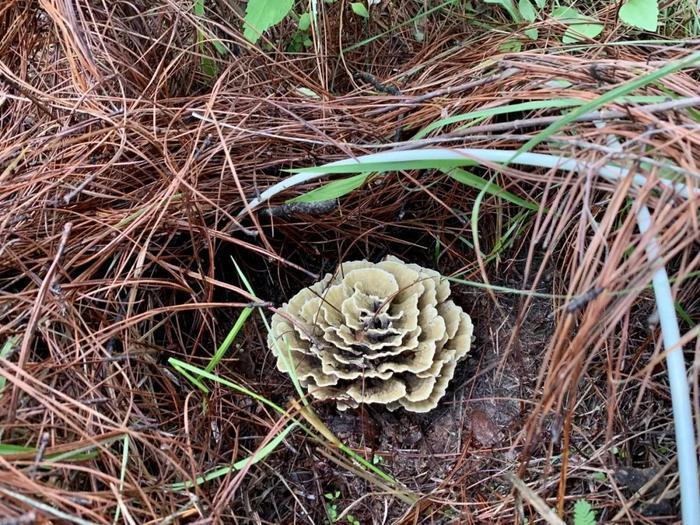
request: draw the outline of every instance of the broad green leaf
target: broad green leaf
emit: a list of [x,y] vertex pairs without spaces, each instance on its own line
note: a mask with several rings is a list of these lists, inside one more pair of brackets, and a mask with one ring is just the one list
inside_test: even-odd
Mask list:
[[531,40],[537,40],[539,34],[537,28],[531,28],[523,31],[524,34]]
[[546,3],[547,0],[535,0],[537,7],[541,9],[545,7]]
[[494,183],[486,180],[470,172],[457,168],[445,172],[453,179],[463,184],[498,197],[518,205],[522,207],[536,211],[539,210],[539,206],[536,204],[521,198],[506,190]]
[[578,500],[574,506],[574,525],[596,525],[596,517],[595,513],[592,508],[591,504],[584,500]]
[[[197,32],[197,42],[201,55],[202,53],[201,62],[201,69],[204,74],[209,77],[214,77],[218,76],[218,68],[214,60],[210,57],[206,55],[205,41],[207,36],[203,31],[199,30]],[[193,11],[196,16],[203,17],[205,14],[204,0],[196,0],[193,6]],[[216,47],[217,42],[221,46],[223,45],[215,39],[213,41]],[[226,48],[224,46],[224,52],[227,52]]]
[[565,23],[578,20],[583,16],[579,11],[572,7],[563,6],[559,6],[554,8],[551,13],[551,16]]
[[659,13],[658,0],[628,0],[619,10],[619,18],[627,24],[648,31],[656,31],[658,26],[658,17]]
[[352,10],[355,14],[364,18],[369,18],[369,13],[365,5],[361,2],[351,2],[350,6]]
[[323,186],[289,200],[288,202],[296,202],[309,203],[330,200],[346,195],[363,184],[370,174],[365,173],[328,183]]
[[572,7],[558,7],[552,10],[552,16],[569,26],[562,38],[562,42],[566,44],[578,42],[587,38],[594,38],[602,32],[604,26],[595,19],[591,17],[581,14],[579,11]]
[[244,22],[244,35],[246,39],[252,43],[256,43],[264,31],[282,21],[287,15],[293,6],[294,0],[249,0],[246,8],[246,12]]
[[604,27],[602,24],[594,23],[574,23],[565,32],[562,38],[562,42],[565,44],[575,43],[587,39],[592,39],[599,35],[603,31]]
[[304,12],[300,17],[298,23],[298,29],[301,31],[306,31],[310,28],[311,22],[311,17],[309,13],[308,12]]
[[486,3],[499,5],[505,9],[509,14],[511,18],[514,22],[519,22],[522,20],[519,14],[514,5],[513,0],[484,0]]
[[205,76],[212,78],[218,76],[219,71],[215,61],[211,57],[203,56],[201,59],[201,69]]
[[534,8],[529,0],[519,0],[518,4],[518,8],[520,13],[525,20],[529,22],[534,22],[536,18],[537,14]]

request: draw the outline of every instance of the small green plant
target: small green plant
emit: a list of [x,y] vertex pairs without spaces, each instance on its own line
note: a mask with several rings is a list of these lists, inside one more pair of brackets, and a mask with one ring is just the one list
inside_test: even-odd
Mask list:
[[593,479],[599,482],[604,482],[607,480],[607,476],[602,472],[595,472],[592,476]]
[[338,514],[337,501],[340,496],[340,491],[335,491],[333,492],[325,493],[324,497],[327,501],[325,505],[326,513],[328,518],[328,522],[332,524],[336,522],[338,518]]
[[574,506],[574,518],[573,525],[596,525],[596,515],[590,503],[585,500],[577,500]]
[[346,517],[346,521],[347,521],[349,525],[361,525],[360,521],[353,516],[352,514],[348,514]]
[[[553,8],[550,14],[554,18],[568,26],[562,38],[562,42],[566,44],[594,38],[600,34],[605,26],[592,16],[583,14],[573,6],[573,2],[569,2],[568,5],[560,5]],[[658,27],[658,19],[659,13],[658,0],[627,0],[619,9],[619,19],[625,24],[632,27],[648,31],[656,31]],[[514,23],[518,24],[535,22],[538,16],[542,16],[542,12],[546,4],[546,0],[485,0],[486,3],[498,5],[506,11]],[[524,33],[532,40],[536,39],[538,35],[537,28],[529,28]],[[518,41],[507,42],[506,50],[518,50]]]
[[297,30],[293,35],[290,43],[288,47],[288,51],[293,52],[299,52],[314,45],[310,35],[311,20],[311,16],[309,12],[304,12],[299,17],[297,25]]
[[[218,68],[215,61],[211,56],[207,55],[206,43],[209,39],[219,55],[224,55],[228,53],[228,48],[218,39],[210,36],[203,30],[198,28],[197,35],[197,45],[201,54],[201,67],[202,71],[206,76],[213,77],[218,74]],[[196,16],[202,18],[205,16],[205,0],[196,0],[193,6],[193,11]]]

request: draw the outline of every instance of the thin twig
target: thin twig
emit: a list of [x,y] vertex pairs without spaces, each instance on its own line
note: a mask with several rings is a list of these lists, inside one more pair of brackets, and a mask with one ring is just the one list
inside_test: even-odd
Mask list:
[[[44,299],[53,281],[53,277],[59,266],[70,233],[72,228],[72,223],[68,222],[64,226],[62,234],[53,260],[42,282],[37,294],[21,345],[17,364],[19,368],[23,368],[27,359],[29,354],[29,350],[38,319],[44,304]],[[14,419],[18,394],[18,390],[15,386],[12,392],[12,396],[9,411],[9,416],[10,420]]]

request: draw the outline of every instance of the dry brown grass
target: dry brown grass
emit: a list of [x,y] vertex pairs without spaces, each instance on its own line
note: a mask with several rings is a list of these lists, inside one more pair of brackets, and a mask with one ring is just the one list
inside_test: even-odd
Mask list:
[[[341,16],[340,3],[323,7],[323,49],[307,54],[289,54],[277,46],[294,32],[291,23],[276,29],[266,52],[244,44],[235,13],[222,1],[210,16],[235,53],[219,59],[220,76],[212,83],[201,72],[195,29],[201,25],[184,2],[7,1],[0,8],[0,345],[14,340],[14,351],[0,360],[0,375],[8,381],[0,397],[0,444],[33,447],[0,456],[0,513],[9,523],[62,521],[38,502],[66,515],[96,523],[126,522],[323,523],[325,493],[341,491],[337,504],[364,523],[533,522],[538,515],[503,476],[516,471],[548,505],[570,512],[572,499],[587,497],[605,521],[618,514],[630,523],[671,523],[677,518],[677,485],[670,403],[657,327],[646,322],[653,312],[649,265],[632,211],[644,201],[651,207],[662,252],[674,280],[675,298],[695,324],[700,316],[697,196],[687,200],[657,189],[654,169],[642,190],[572,173],[507,168],[495,177],[501,186],[544,207],[524,220],[516,240],[481,269],[474,255],[469,215],[477,193],[440,174],[411,172],[379,178],[317,215],[299,214],[281,218],[258,212],[234,218],[250,199],[285,175],[284,170],[375,151],[395,140],[399,125],[404,139],[442,116],[510,102],[568,97],[590,98],[681,56],[694,46],[648,45],[598,47],[570,54],[543,40],[529,51],[499,55],[499,45],[511,37],[471,26],[460,17],[437,13],[422,25],[425,43],[415,42],[411,23],[365,46],[341,54],[340,49],[406,20],[420,6],[396,1],[367,28],[357,17]],[[259,403],[215,384],[208,403],[165,362],[173,356],[203,367],[243,306],[259,299],[277,304],[345,258],[379,259],[385,252],[473,280],[551,294],[551,299],[488,293],[467,287],[456,295],[477,324],[477,351],[452,387],[451,401],[425,417],[366,410],[339,417],[331,406],[316,406],[320,418],[361,455],[385,458],[381,464],[419,503],[408,505],[334,453],[333,446],[294,432],[266,461],[184,492],[165,488],[246,456],[278,431],[278,416]],[[651,114],[633,106],[609,106],[625,112],[602,129],[583,121],[559,133],[562,146],[539,146],[595,163],[609,162],[606,134],[636,141],[628,153],[672,162],[687,171],[686,184],[698,186],[698,115],[682,109]],[[294,393],[290,381],[276,372],[265,345],[264,326],[252,317],[217,372],[285,406]],[[541,128],[531,121],[515,125],[491,118],[448,142],[476,147],[517,148]],[[480,211],[479,247],[489,254],[518,207],[487,197]],[[698,95],[697,69],[672,74],[638,94]],[[696,415],[700,415],[697,338],[687,342]],[[380,93],[355,75],[359,70],[401,90],[399,96]],[[562,307],[594,286],[605,290],[573,314]],[[624,471],[652,481],[635,504]],[[242,265],[259,297],[246,293],[230,261],[232,256]],[[93,455],[51,462],[52,455],[87,448]],[[552,79],[569,80],[571,88],[547,87]],[[523,119],[557,116],[557,112],[522,114]],[[315,91],[319,100],[298,94],[300,86]],[[129,438],[128,462],[122,472],[125,435]],[[290,190],[285,199],[312,188]]]

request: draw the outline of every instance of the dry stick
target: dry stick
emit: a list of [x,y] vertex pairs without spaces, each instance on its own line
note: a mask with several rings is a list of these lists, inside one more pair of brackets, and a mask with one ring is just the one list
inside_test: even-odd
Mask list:
[[423,95],[412,97],[408,100],[399,103],[393,104],[368,112],[368,116],[374,116],[383,114],[397,108],[406,107],[419,104],[425,101],[441,96],[453,94],[462,91],[507,78],[518,72],[518,68],[510,68],[500,73],[479,79],[469,81],[459,85],[447,87],[430,92]]
[[25,525],[32,524],[37,522],[37,515],[35,511],[31,511],[16,517],[9,517],[0,519],[0,525]]
[[529,487],[526,484],[526,483],[516,476],[512,474],[506,474],[506,477],[520,493],[522,497],[530,503],[544,520],[551,525],[565,525],[565,522],[556,514],[554,510],[549,507],[546,502]]
[[[27,359],[34,332],[45,296],[50,287],[66,246],[67,241],[72,228],[72,223],[68,222],[64,226],[63,232],[54,258],[42,282],[36,297],[20,349],[17,365],[22,370]],[[15,416],[18,393],[17,387],[13,385],[10,407],[8,414],[8,420],[13,420]]]
[[50,435],[47,431],[41,434],[39,443],[33,464],[29,470],[29,474],[32,479],[35,477],[39,467],[39,464],[43,461],[47,446],[50,439]]
[[[397,144],[395,151],[410,149],[442,142],[449,139],[457,139],[463,136],[482,133],[486,133],[543,126],[548,125],[561,119],[561,115],[544,117],[525,118],[512,121],[470,127],[442,135],[437,137],[384,145],[387,147]],[[700,105],[700,96],[660,103],[644,105],[634,105],[629,108],[645,113],[658,113]],[[576,118],[573,122],[586,122],[629,117],[629,112],[621,110],[602,110],[587,113]]]

